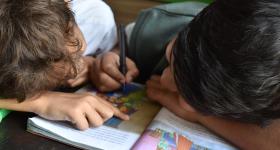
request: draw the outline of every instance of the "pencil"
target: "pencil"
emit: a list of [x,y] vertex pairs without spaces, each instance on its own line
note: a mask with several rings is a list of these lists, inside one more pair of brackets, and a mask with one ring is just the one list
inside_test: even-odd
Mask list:
[[[119,69],[121,73],[125,76],[127,72],[126,59],[126,41],[125,28],[123,24],[120,24],[119,27],[119,37],[120,53],[120,60],[119,65],[120,63]],[[122,91],[125,92],[126,83],[124,82],[122,85]]]

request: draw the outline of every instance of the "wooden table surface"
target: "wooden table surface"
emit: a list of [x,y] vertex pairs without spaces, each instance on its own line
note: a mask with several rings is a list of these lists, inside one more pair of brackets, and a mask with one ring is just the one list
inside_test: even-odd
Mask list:
[[143,9],[149,8],[163,3],[151,0],[105,0],[105,1],[112,9],[115,15],[116,22],[126,24],[134,21],[136,18],[139,12]]

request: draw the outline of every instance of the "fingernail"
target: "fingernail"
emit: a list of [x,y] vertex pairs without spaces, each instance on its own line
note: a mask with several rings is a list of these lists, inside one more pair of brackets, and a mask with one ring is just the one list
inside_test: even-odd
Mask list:
[[125,120],[129,120],[131,118],[127,115],[125,115]]

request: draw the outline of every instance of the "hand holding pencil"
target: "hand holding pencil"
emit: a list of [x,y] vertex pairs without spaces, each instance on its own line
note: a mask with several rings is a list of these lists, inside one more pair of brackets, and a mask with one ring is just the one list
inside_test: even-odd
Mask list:
[[119,29],[119,42],[118,47],[117,47],[113,50],[102,55],[97,57],[94,62],[93,65],[92,69],[90,71],[90,78],[93,84],[101,91],[111,91],[116,90],[120,88],[123,88],[125,84],[130,82],[137,76],[139,72],[134,62],[125,55],[126,50],[126,40],[124,27],[122,24]]

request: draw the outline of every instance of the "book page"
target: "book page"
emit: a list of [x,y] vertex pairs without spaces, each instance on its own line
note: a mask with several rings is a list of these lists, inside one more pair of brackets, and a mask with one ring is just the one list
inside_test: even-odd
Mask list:
[[133,150],[138,150],[145,149],[154,150],[161,149],[165,150],[169,149],[173,150],[207,150],[232,150],[237,149],[225,141],[221,138],[217,136],[204,127],[198,124],[192,123],[188,121],[182,119],[176,116],[168,110],[166,108],[162,108],[143,135],[142,135],[133,148]]
[[118,118],[114,117],[105,122],[104,125],[124,131],[140,134],[142,133],[154,118],[158,112],[159,112],[161,107],[160,105],[150,101],[145,97],[145,91],[143,86],[139,84],[133,83],[131,84],[126,84],[126,86],[125,91],[117,91],[106,93],[101,93],[99,92],[91,86],[87,86],[83,88],[76,92],[89,92],[102,98],[105,99],[111,103],[116,107],[120,109],[123,113],[127,114],[131,117],[129,121],[124,121]]
[[109,127],[105,126],[103,126],[96,128],[91,128],[85,131],[80,131],[74,128],[69,124],[61,122],[58,122],[46,120],[39,117],[34,117],[29,119],[33,125],[34,126],[39,127],[43,127],[45,131],[51,132],[51,134],[54,134],[63,138],[70,142],[76,143],[80,144],[75,146],[83,145],[87,145],[87,147],[97,148],[100,149],[111,150],[112,148],[126,150],[130,149],[137,139],[139,138],[140,134],[126,132]]
[[134,84],[126,84],[126,91],[119,91],[108,93],[101,93],[97,91],[91,86],[87,86],[76,92],[89,92],[93,94],[101,97],[112,103],[115,107],[119,108],[122,112],[127,114],[131,117],[129,121],[124,121],[118,118],[114,117],[105,122],[103,126],[96,128],[89,129],[85,131],[79,131],[70,124],[65,123],[46,120],[38,117],[30,118],[29,119],[27,127],[28,127],[28,131],[49,137],[65,143],[71,144],[84,149],[89,149],[93,148],[104,149],[112,150],[112,148],[121,150],[130,149],[153,119],[160,110],[161,106],[150,101],[145,98],[145,92],[142,85]]

